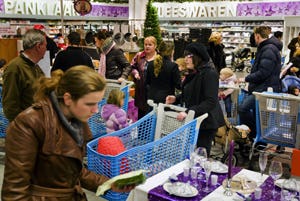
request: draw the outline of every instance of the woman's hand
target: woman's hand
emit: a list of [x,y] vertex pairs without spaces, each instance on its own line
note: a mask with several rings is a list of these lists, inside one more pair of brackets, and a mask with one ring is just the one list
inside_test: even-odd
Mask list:
[[177,119],[177,120],[182,121],[186,118],[187,114],[186,112],[180,112],[179,114],[178,112]]
[[118,77],[118,82],[121,83],[124,81],[125,81],[125,79],[121,77],[119,79]]
[[172,95],[170,95],[166,97],[166,102],[164,103],[168,104],[171,104],[175,102],[176,101],[176,97]]
[[140,80],[140,76],[139,73],[137,73],[134,75],[135,79]]

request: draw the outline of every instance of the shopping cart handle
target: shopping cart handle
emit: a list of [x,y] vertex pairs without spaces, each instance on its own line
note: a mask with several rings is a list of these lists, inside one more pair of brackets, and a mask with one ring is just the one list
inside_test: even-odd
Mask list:
[[208,117],[208,113],[204,113],[204,114],[196,118],[197,122],[196,127],[197,131],[199,129],[202,122],[202,121]]

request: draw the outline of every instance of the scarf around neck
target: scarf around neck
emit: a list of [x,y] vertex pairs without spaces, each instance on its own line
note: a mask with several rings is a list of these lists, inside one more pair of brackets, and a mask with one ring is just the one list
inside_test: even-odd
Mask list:
[[70,123],[69,121],[68,121],[62,112],[59,106],[58,100],[56,95],[54,91],[53,90],[50,94],[50,99],[52,103],[54,109],[58,116],[58,117],[62,124],[79,146],[82,147],[83,143],[83,135],[82,122],[81,122],[78,120],[73,118]]
[[105,77],[106,69],[106,56],[111,50],[115,45],[115,43],[112,38],[107,38],[104,42],[102,47],[101,49],[100,60],[98,69],[98,73],[104,77]]

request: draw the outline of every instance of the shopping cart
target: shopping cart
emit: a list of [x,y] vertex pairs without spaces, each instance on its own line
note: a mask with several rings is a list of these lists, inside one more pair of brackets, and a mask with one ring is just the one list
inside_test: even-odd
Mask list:
[[5,116],[3,112],[2,99],[2,86],[0,86],[0,138],[5,138],[6,134],[6,130],[9,123],[8,119]]
[[284,147],[299,148],[300,144],[300,123],[299,119],[300,113],[299,106],[300,102],[300,98],[296,96],[288,94],[283,93],[261,92],[263,93],[253,92],[256,98],[256,126],[257,130],[256,137],[252,146],[250,156],[250,161],[255,149],[255,145],[259,142],[270,144],[277,145]]
[[[98,138],[91,141],[87,144],[88,158],[88,169],[97,173],[105,175],[111,178],[120,174],[140,169],[148,170],[145,177],[149,177],[162,171],[189,157],[191,148],[195,146],[197,140],[200,123],[209,115],[205,114],[178,128],[162,138],[155,140],[155,132],[158,118],[157,116],[156,107],[151,112],[130,126],[115,132],[111,133],[105,136],[119,136],[126,148],[126,151],[116,156],[110,156],[99,154],[97,151],[98,140],[104,136]],[[111,201],[114,200],[126,200],[128,193],[117,193],[109,190],[103,197]]]
[[120,83],[116,80],[106,79],[106,87],[103,99],[98,103],[99,111],[99,112],[95,114],[90,118],[88,122],[93,136],[93,138],[95,138],[103,135],[106,134],[106,128],[105,123],[102,118],[101,115],[101,109],[104,104],[106,104],[107,99],[110,93],[113,89],[119,89],[124,92],[125,95],[124,100],[124,104],[122,108],[127,112],[128,110],[129,95],[129,91],[134,82],[129,81],[124,81]]

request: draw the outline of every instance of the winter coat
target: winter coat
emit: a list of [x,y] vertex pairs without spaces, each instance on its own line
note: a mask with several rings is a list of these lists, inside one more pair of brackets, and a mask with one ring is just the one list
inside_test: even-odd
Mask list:
[[86,169],[83,165],[83,157],[86,156],[86,142],[92,138],[91,133],[87,123],[82,123],[82,132],[80,132],[83,139],[83,146],[79,146],[62,124],[53,108],[52,103],[48,98],[33,105],[18,115],[10,125],[7,131],[6,142],[6,156],[3,185],[2,186],[2,201],[20,200],[25,201],[39,200],[64,201],[87,201],[86,197],[81,187],[85,188],[92,191],[96,191],[97,187],[108,179],[103,176],[98,175]]
[[219,86],[218,73],[208,62],[205,66],[198,68],[197,72],[189,73],[183,83],[182,90],[182,94],[176,95],[176,101],[180,101],[183,106],[187,108],[187,112],[191,110],[195,111],[195,118],[208,112],[208,117],[201,123],[200,129],[217,129],[225,124],[223,114],[219,103],[218,96],[218,90]]
[[245,81],[249,83],[248,90],[251,94],[254,91],[258,92],[267,91],[267,87],[272,87],[274,92],[279,92],[281,88],[279,76],[281,69],[281,56],[280,52],[282,48],[282,44],[275,36],[270,38],[263,41],[258,45],[255,62],[252,67],[249,75],[245,77]]
[[[128,77],[131,71],[131,66],[129,62],[125,56],[123,50],[115,46],[111,38],[107,38],[104,45],[103,46],[101,51],[105,52],[106,56],[106,68],[105,77],[108,79],[117,79],[121,77],[125,79],[128,79]],[[110,51],[106,51],[110,49]],[[110,46],[114,45],[113,47]]]
[[157,77],[154,74],[154,62],[150,62],[147,69],[146,83],[147,91],[147,97],[148,99],[152,99],[155,103],[165,103],[166,97],[169,95],[174,95],[175,93],[175,88],[180,89],[181,82],[179,68],[178,70],[178,65],[167,58],[163,58],[163,64],[160,72]]
[[[146,111],[148,110],[147,99],[146,95],[147,95],[145,84],[145,71],[144,71],[147,67],[149,62],[147,62],[145,52],[143,51],[137,53],[132,60],[131,64],[132,68],[132,75],[134,79],[135,87],[135,98],[134,96],[135,101],[135,105],[139,110]],[[135,76],[138,72],[140,76],[140,80],[135,79]]]
[[108,133],[119,130],[128,126],[129,125],[127,120],[127,113],[121,108],[113,104],[107,104],[102,107],[101,115],[104,120],[106,125],[106,129],[107,133]]
[[10,122],[21,112],[30,106],[33,102],[33,97],[35,92],[34,88],[34,84],[40,77],[44,76],[44,74],[40,67],[34,63],[29,59],[22,54],[21,55],[13,59],[8,65],[4,72],[3,77],[2,101],[3,107],[3,111],[6,117]]
[[[219,80],[219,84],[221,88],[223,84],[223,86],[226,85],[224,86],[234,87],[237,80],[236,76],[234,73],[233,75],[229,77],[222,81],[223,80]],[[224,93],[225,97],[232,93],[235,90],[233,89],[228,88],[221,91]]]
[[224,51],[225,46],[222,44],[215,45],[214,42],[210,42],[209,45],[207,52],[208,52],[218,72],[223,68],[226,67],[226,55]]
[[66,50],[59,51],[54,61],[53,68],[52,66],[51,71],[53,71],[59,69],[65,71],[74,66],[79,65],[85,65],[93,69],[94,69],[94,66],[91,57],[84,51],[83,51],[82,47],[68,46]]

